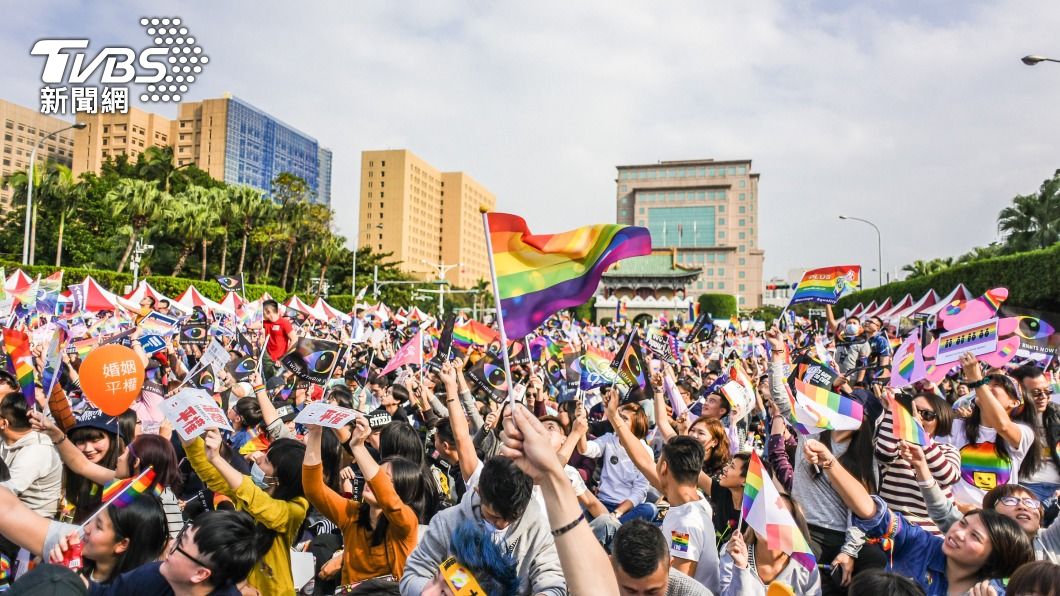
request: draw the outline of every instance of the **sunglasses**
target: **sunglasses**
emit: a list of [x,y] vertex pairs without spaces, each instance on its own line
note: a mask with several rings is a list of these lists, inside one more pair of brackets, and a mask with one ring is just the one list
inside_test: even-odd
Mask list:
[[933,421],[937,420],[938,416],[937,412],[932,410],[916,409],[921,418],[925,421]]
[[1042,503],[1038,500],[1033,498],[1020,498],[1012,496],[1007,496],[999,499],[999,502],[1010,507],[1015,507],[1022,503],[1026,508],[1033,509],[1038,509]]

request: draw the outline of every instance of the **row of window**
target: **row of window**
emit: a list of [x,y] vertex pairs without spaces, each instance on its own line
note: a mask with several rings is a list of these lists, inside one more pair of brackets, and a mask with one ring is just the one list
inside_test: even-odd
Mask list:
[[[39,138],[51,133],[43,130],[39,131],[34,127],[28,127],[23,124],[17,124],[17,130],[26,132],[32,135],[37,135]],[[61,136],[56,138],[59,144],[72,145],[73,141],[72,137]],[[10,120],[6,120],[5,124],[5,128],[12,130],[16,129],[15,121]]]
[[687,167],[656,169],[622,170],[619,174],[620,179],[655,179],[701,177],[717,177],[743,175],[747,173],[747,166],[713,167]]

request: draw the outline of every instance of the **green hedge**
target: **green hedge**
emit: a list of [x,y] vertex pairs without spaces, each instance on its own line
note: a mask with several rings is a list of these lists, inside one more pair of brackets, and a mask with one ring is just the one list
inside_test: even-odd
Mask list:
[[716,319],[727,318],[737,314],[737,302],[735,296],[727,294],[701,294],[698,299],[700,309],[700,313],[711,313]]
[[979,295],[994,287],[1004,287],[1009,290],[1008,305],[1057,312],[1060,308],[1060,278],[1057,274],[1060,269],[1060,243],[1049,248],[997,257],[953,266],[933,275],[892,283],[880,287],[854,293],[841,299],[837,305],[839,309],[852,307],[859,303],[867,304],[873,301],[880,302],[888,298],[899,300],[909,293],[917,300],[931,288],[943,298],[960,283],[964,283],[972,294]]

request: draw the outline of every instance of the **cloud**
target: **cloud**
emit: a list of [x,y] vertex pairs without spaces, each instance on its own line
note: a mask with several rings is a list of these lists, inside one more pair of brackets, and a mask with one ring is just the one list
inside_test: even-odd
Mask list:
[[[575,3],[404,2],[314,3],[249,2],[171,3],[166,9],[193,29],[212,61],[187,97],[199,100],[229,91],[315,137],[334,151],[333,202],[342,231],[353,237],[357,216],[360,152],[367,149],[409,148],[442,170],[464,170],[498,194],[498,209],[524,214],[533,230],[557,231],[581,224],[614,221],[615,165],[692,158],[751,158],[761,177],[758,223],[768,276],[793,268],[853,262],[875,267],[875,237],[865,225],[837,220],[839,213],[871,219],[883,229],[885,271],[920,258],[955,255],[996,239],[996,213],[1016,194],[1032,192],[1060,163],[1054,139],[1059,128],[1060,69],[1048,64],[1029,69],[1018,62],[1022,54],[1052,52],[1060,4],[995,2],[800,4],[773,1],[732,4],[693,2],[643,3],[594,1]],[[35,106],[41,62],[27,53],[35,38],[77,34],[114,42],[135,41],[141,9],[133,2],[93,4],[38,2],[10,11],[0,30],[0,49],[7,60],[0,82],[5,98]]]

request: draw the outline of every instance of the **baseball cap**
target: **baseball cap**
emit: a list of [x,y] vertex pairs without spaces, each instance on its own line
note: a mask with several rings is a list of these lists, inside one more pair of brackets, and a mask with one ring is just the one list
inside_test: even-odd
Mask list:
[[107,415],[95,408],[91,408],[84,411],[77,416],[75,424],[70,428],[68,432],[81,428],[94,428],[116,435],[118,432],[118,422],[116,417]]
[[367,417],[370,429],[374,432],[379,430],[391,422],[393,417],[383,408],[378,408],[370,412]]

